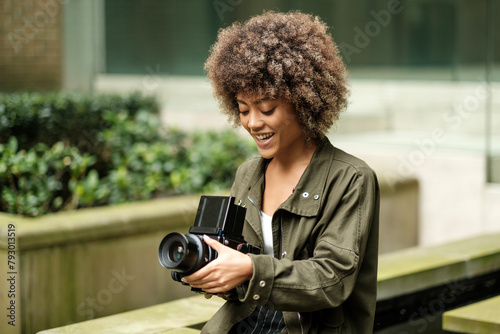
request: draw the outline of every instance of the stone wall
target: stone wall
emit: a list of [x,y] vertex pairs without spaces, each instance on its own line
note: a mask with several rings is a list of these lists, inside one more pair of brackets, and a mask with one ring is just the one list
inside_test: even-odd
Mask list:
[[92,91],[95,73],[104,70],[104,0],[1,0],[0,5],[0,91],[8,92],[13,91],[44,91],[71,90]]
[[51,0],[3,0],[0,6],[0,91],[33,90],[49,90],[60,89],[62,82],[62,42],[61,19],[61,1]]
[[[33,333],[44,329],[96,318],[147,306],[191,295],[189,288],[184,288],[170,278],[170,271],[163,268],[158,261],[158,248],[163,237],[172,231],[187,233],[188,227],[192,226],[199,196],[172,198],[51,214],[35,218],[24,218],[16,215],[0,214],[0,260],[2,271],[0,275],[0,304],[4,309],[4,320],[0,322],[0,333],[10,334]],[[4,264],[9,264],[9,269],[5,270]],[[6,313],[13,318],[5,318]]]

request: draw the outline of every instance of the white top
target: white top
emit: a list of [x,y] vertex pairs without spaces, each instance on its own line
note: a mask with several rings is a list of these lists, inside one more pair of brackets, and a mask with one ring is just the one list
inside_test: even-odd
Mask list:
[[268,216],[268,215],[261,211],[261,226],[263,234],[264,244],[264,253],[270,255],[274,257],[273,246],[272,222],[272,216]]

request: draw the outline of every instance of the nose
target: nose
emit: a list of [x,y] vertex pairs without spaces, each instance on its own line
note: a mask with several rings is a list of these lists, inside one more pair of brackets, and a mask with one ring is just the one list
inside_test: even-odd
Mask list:
[[252,130],[256,130],[260,129],[263,125],[264,122],[263,122],[261,113],[257,111],[251,110],[250,110],[247,116],[247,127]]

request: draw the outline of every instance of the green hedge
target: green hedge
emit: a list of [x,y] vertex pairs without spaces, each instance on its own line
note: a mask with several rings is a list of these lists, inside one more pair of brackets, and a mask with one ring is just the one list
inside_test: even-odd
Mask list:
[[159,105],[155,99],[138,93],[134,93],[127,96],[121,96],[116,94],[100,95],[94,95],[74,93],[30,93],[0,94],[0,142],[6,142],[10,136],[16,136],[20,149],[28,149],[41,142],[51,146],[60,140],[79,147],[81,151],[94,151],[99,141],[100,132],[111,125],[103,118],[106,111],[126,110],[132,116],[142,109],[158,115]]
[[92,206],[106,205],[148,199],[176,194],[197,192],[209,193],[230,187],[237,166],[248,157],[257,153],[251,141],[242,140],[233,130],[194,132],[190,133],[162,127],[158,113],[159,107],[155,99],[137,94],[125,96],[111,95],[41,94],[0,94],[0,211],[35,216],[57,211]]

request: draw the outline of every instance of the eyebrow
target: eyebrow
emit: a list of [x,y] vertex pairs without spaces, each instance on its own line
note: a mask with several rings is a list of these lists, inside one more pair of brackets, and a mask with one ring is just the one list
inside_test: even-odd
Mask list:
[[[251,102],[251,104],[257,105],[263,102],[269,101],[273,99],[266,97],[263,98],[259,99],[255,101]],[[237,102],[243,104],[248,105],[248,103],[242,100],[238,99],[236,99]]]

